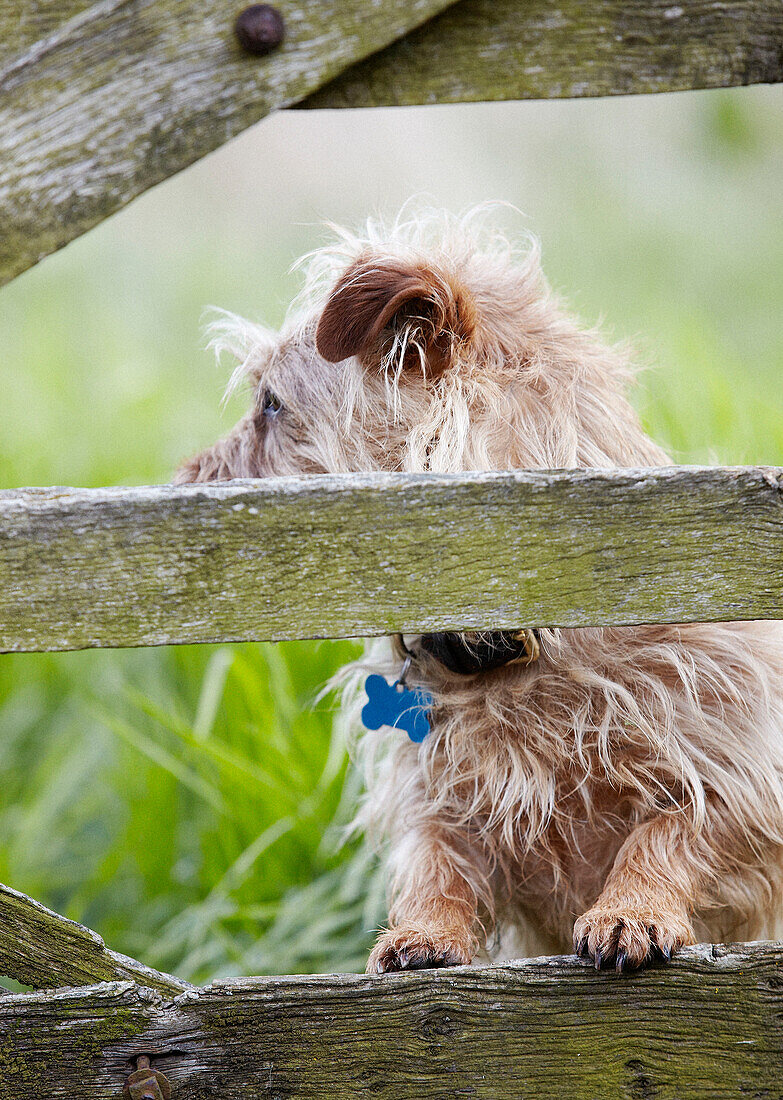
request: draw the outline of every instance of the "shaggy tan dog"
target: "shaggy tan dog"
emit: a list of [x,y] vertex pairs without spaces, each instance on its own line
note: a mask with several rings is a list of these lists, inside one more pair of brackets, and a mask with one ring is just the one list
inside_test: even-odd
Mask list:
[[[699,938],[770,934],[780,904],[783,839],[783,630],[781,624],[746,623],[539,631],[537,658],[471,672],[454,671],[429,638],[406,640],[414,658],[407,679],[432,693],[431,731],[419,745],[392,729],[363,734],[369,781],[362,823],[387,841],[391,873],[390,926],[380,937],[367,966],[376,971],[468,963],[499,924],[528,931],[522,947],[573,948],[601,964],[633,969]],[[218,341],[239,357],[234,382],[248,377],[254,389],[253,408],[227,437],[183,466],[179,482],[347,471],[450,471],[662,465],[671,461],[644,433],[624,393],[631,374],[625,357],[576,325],[555,302],[541,275],[534,245],[517,254],[502,237],[480,228],[479,219],[424,216],[386,230],[374,226],[310,257],[307,289],[281,334],[229,318]],[[399,677],[403,650],[373,646],[363,667]]]

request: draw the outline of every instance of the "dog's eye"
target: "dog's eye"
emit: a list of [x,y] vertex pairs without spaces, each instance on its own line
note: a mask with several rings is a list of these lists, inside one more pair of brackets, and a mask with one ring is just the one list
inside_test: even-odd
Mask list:
[[283,408],[283,404],[277,396],[271,390],[267,389],[264,394],[262,408],[264,416],[268,418],[273,419],[279,415]]

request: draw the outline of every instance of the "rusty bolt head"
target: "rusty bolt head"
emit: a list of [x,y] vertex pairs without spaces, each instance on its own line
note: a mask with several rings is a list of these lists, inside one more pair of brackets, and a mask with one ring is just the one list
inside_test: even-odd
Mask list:
[[125,1100],[171,1100],[171,1086],[165,1075],[151,1068],[149,1056],[143,1055],[137,1058],[137,1069],[129,1075],[124,1085],[123,1094]]
[[241,11],[235,22],[235,33],[243,49],[255,55],[264,55],[272,51],[282,43],[285,32],[285,25],[282,15],[274,6],[267,4],[254,4]]

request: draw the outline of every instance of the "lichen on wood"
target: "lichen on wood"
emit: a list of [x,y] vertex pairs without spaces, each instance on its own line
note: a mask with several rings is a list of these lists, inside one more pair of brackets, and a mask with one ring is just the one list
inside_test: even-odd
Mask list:
[[279,4],[288,28],[282,46],[263,59],[244,53],[234,34],[234,21],[241,6],[231,0],[133,0],[99,0],[88,5],[81,0],[22,5],[5,0],[0,9],[0,285],[83,232],[150,187],[190,164],[273,110],[298,101],[356,61],[381,48],[446,7],[451,0],[315,0]]
[[59,986],[90,985],[103,981],[128,980],[172,996],[192,987],[187,982],[152,969],[135,960],[108,949],[99,935],[86,927],[62,916],[23,894],[4,885],[0,885],[0,973],[34,988],[51,988]]
[[678,467],[634,470],[523,471],[445,475],[381,474],[324,475],[177,487],[13,490],[0,493],[0,650],[13,651],[240,640],[368,636],[433,630],[634,624],[638,623],[783,618],[783,473],[774,469]]
[[274,109],[294,106],[333,107],[618,94],[726,86],[783,80],[783,6],[779,0],[594,0],[393,0],[280,2],[287,29],[283,46],[262,59],[243,53],[232,31],[239,5],[223,0],[204,5],[191,0],[48,0],[26,5],[0,0],[0,285],[153,186],[215,148]]
[[598,973],[585,961],[570,957],[533,959],[485,969],[469,968],[368,977],[357,975],[230,979],[167,1000],[127,983],[0,997],[0,1099],[37,1096],[118,1100],[132,1056],[145,1053],[171,1083],[173,1098],[243,1100],[249,1097],[349,1100],[372,1095],[377,1100],[417,1100],[464,1096],[479,1100],[630,1100],[713,1100],[740,1096],[779,1098],[783,1071],[780,1018],[783,1007],[783,944],[688,947],[673,961],[636,974]]
[[617,95],[783,82],[783,5],[777,0],[679,0],[594,0],[463,0],[394,44],[350,68],[299,105],[307,108],[370,106]]

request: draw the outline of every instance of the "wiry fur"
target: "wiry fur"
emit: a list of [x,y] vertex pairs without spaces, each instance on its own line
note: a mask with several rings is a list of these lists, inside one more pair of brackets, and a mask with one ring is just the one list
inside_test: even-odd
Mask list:
[[[692,938],[771,934],[778,913],[783,875],[783,625],[774,622],[542,631],[540,660],[528,667],[510,666],[475,676],[458,677],[424,654],[411,675],[434,695],[431,732],[420,746],[391,730],[359,736],[369,781],[361,822],[388,847],[391,876],[390,928],[382,934],[368,965],[378,970],[469,961],[498,922],[529,930],[537,946],[563,947],[573,933],[576,950],[621,969],[666,956]],[[645,435],[624,393],[631,376],[626,354],[580,328],[560,309],[543,280],[534,243],[518,254],[474,214],[463,220],[430,215],[350,236],[309,258],[307,287],[280,336],[230,318],[219,337],[240,359],[233,381],[246,377],[254,387],[253,409],[228,436],[184,466],[179,481],[282,474],[379,470],[448,471],[669,464],[669,457]],[[354,680],[371,668],[397,676],[402,656],[387,644],[372,646]],[[273,390],[285,408],[274,420],[263,413],[266,392]]]

